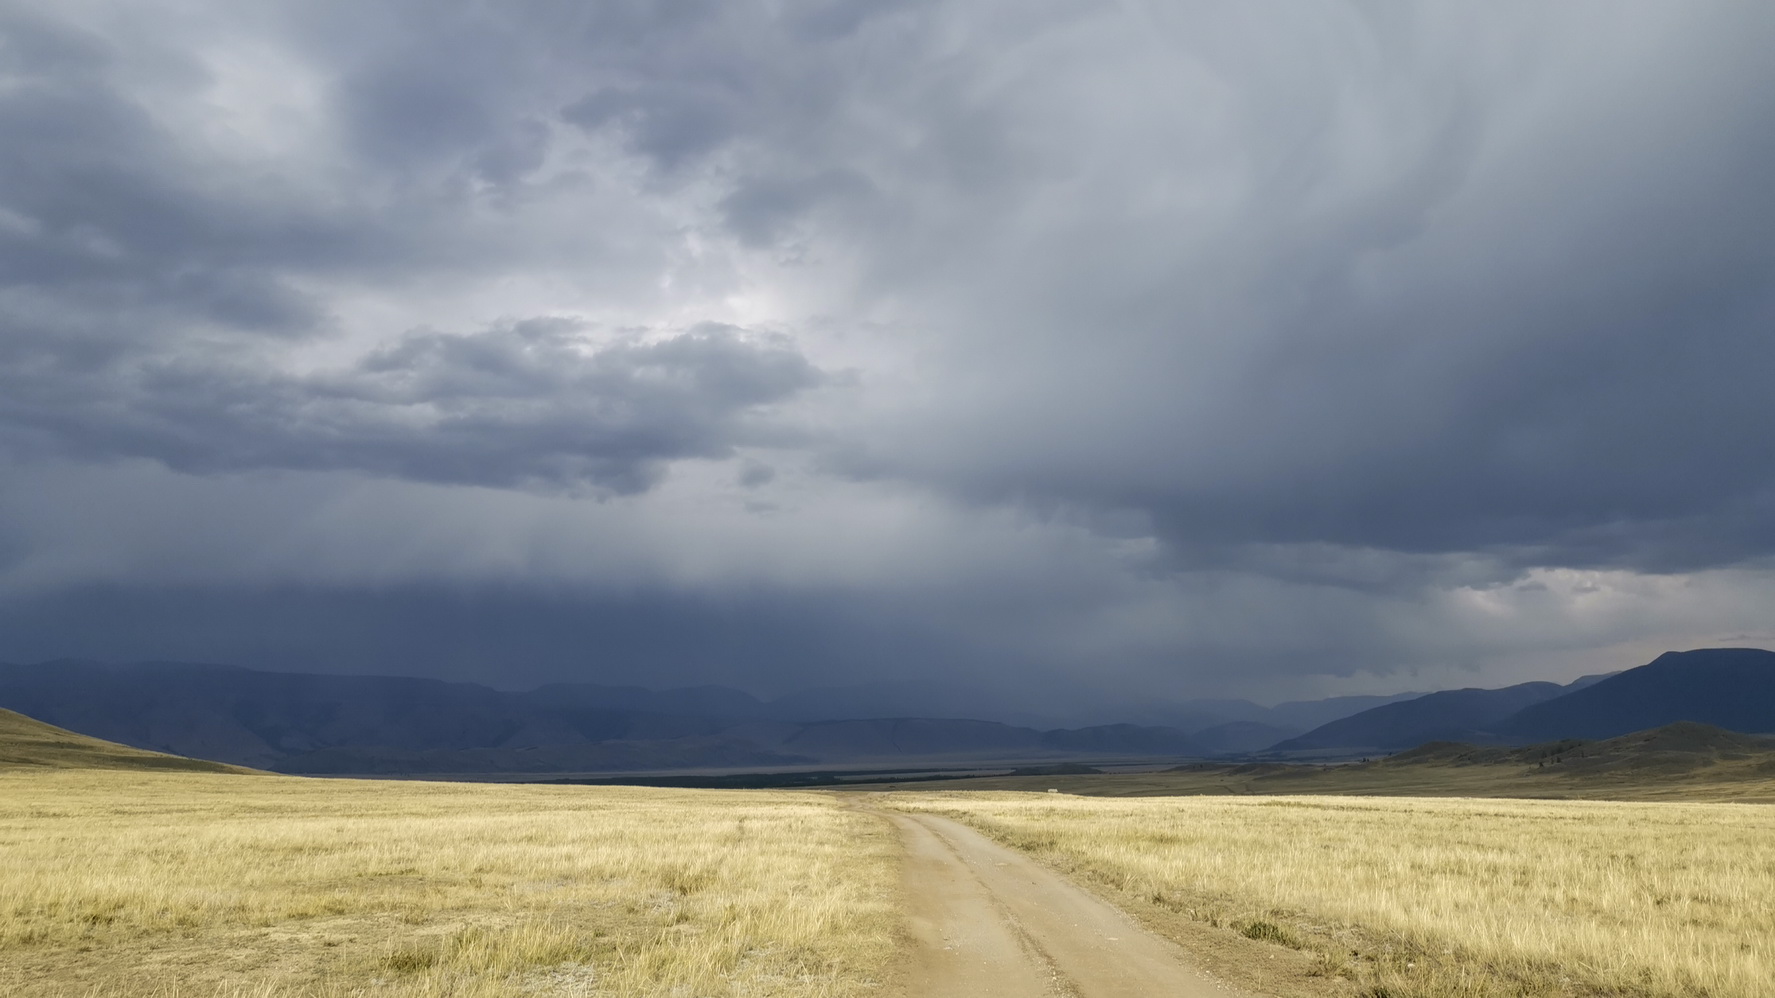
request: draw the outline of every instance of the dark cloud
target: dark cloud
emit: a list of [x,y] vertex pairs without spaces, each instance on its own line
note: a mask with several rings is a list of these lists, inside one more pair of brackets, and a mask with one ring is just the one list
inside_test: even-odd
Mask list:
[[[1213,50],[1203,59],[1232,104],[1260,110],[1240,128],[1241,184],[1212,201],[1151,202],[1165,160],[1080,167],[1128,182],[1049,206],[1052,178],[1025,165],[993,166],[1000,197],[946,202],[963,220],[951,246],[924,245],[917,270],[960,315],[951,363],[990,366],[997,382],[980,396],[948,396],[928,424],[865,442],[849,458],[860,473],[916,475],[995,502],[1016,497],[1143,511],[1185,553],[1252,544],[1328,544],[1416,553],[1487,552],[1517,563],[1625,566],[1665,572],[1728,563],[1769,553],[1775,411],[1759,384],[1775,360],[1767,329],[1775,311],[1775,201],[1760,177],[1775,140],[1775,78],[1757,52],[1775,32],[1771,17],[1703,4],[1688,18],[1615,36],[1637,59],[1562,50],[1568,62],[1522,66],[1523,79],[1460,78],[1473,52],[1437,67],[1434,26],[1422,18],[1403,49],[1328,68],[1309,44],[1299,65],[1226,66]],[[1179,45],[1296,51],[1302,25],[1261,20]],[[1599,26],[1577,15],[1534,24],[1550,51]],[[1174,114],[1156,107],[1131,116],[1120,149]],[[1355,22],[1353,44],[1397,44]],[[1095,106],[1053,125],[1084,131]],[[1031,230],[1032,204],[1049,210],[1048,225]]]
[[[414,178],[425,162],[447,158],[461,171],[507,186],[535,172],[547,155],[550,130],[535,117],[514,116],[502,58],[477,18],[443,19],[432,40],[343,71],[330,85],[344,129],[364,155],[338,179],[346,183],[394,169],[408,178],[378,200],[346,190],[316,190],[290,167],[263,162],[259,177],[213,157],[158,114],[134,84],[127,40],[41,18],[13,17],[4,27],[21,79],[0,98],[0,342],[0,438],[17,453],[99,459],[146,456],[196,474],[259,468],[348,469],[427,480],[516,487],[590,485],[620,493],[645,489],[668,459],[721,457],[746,438],[746,414],[818,383],[818,372],[782,337],[749,337],[712,323],[647,342],[631,334],[595,336],[570,320],[507,321],[470,335],[383,332],[384,342],[354,362],[297,374],[266,340],[331,336],[337,321],[315,283],[376,274],[397,282],[477,264],[478,280],[513,266],[475,247],[469,222],[476,195]],[[190,65],[175,76],[178,101],[208,75],[193,53],[180,53]],[[595,253],[548,260],[551,267],[597,265]],[[506,51],[528,40],[506,32]],[[511,225],[496,244],[520,235]]]
[[801,176],[752,178],[742,182],[719,203],[725,226],[745,244],[752,247],[765,247],[777,243],[790,233],[800,218],[823,203],[838,201],[868,202],[873,191],[867,179],[850,170],[832,169],[815,175]]
[[[742,592],[782,636],[805,627],[812,650],[729,663],[766,683],[880,638],[870,614],[921,634],[918,656],[991,675],[1110,668],[1137,685],[1231,668],[1248,677],[1386,675],[1606,647],[1662,635],[1747,627],[1660,587],[1694,576],[1724,606],[1761,591],[1774,545],[1775,198],[1765,178],[1775,154],[1775,12],[1735,3],[1499,3],[1464,9],[1363,2],[1284,11],[1240,5],[1037,3],[271,4],[201,11],[106,3],[13,9],[0,24],[0,443],[12,474],[0,588],[31,594],[117,584],[152,604],[153,572],[88,549],[43,496],[71,496],[67,470],[100,465],[138,485],[157,462],[218,517],[266,500],[253,475],[283,474],[279,509],[344,536],[460,517],[457,485],[512,491],[496,508],[511,532],[448,571],[481,583],[508,570],[514,550],[623,548],[626,567],[569,601],[594,617],[626,583],[700,605]],[[211,569],[269,594],[387,575],[423,588],[393,550],[360,545],[322,571],[288,551]],[[584,493],[632,505],[609,523],[523,505]],[[210,551],[170,505],[132,527]],[[343,515],[371,481],[417,484],[360,521]],[[552,562],[513,590],[512,605],[579,578]],[[523,654],[553,662],[590,635],[550,628]],[[389,633],[426,624],[387,603]],[[694,613],[674,626],[728,633]],[[944,593],[909,610],[905,592]]]
[[585,484],[620,493],[643,491],[669,459],[725,457],[751,434],[749,414],[818,383],[820,373],[786,341],[743,336],[733,328],[709,325],[660,340],[600,342],[571,320],[531,319],[470,334],[410,333],[340,372],[295,377],[207,363],[203,358],[162,359],[130,369],[106,369],[79,382],[81,405],[67,396],[71,378],[44,392],[22,379],[0,379],[0,410],[13,433],[31,446],[89,458],[151,457],[179,470],[198,473],[260,469],[354,470],[419,480],[507,487],[572,487]]
[[[103,41],[40,22],[17,17],[3,25],[8,51],[29,52],[0,102],[0,220],[0,318],[6,325],[7,345],[16,356],[22,341],[33,341],[32,360],[47,361],[53,345],[73,339],[77,348],[105,338],[147,340],[169,319],[217,322],[243,331],[279,334],[306,330],[320,318],[317,305],[263,260],[266,241],[288,244],[285,256],[327,251],[327,222],[251,200],[229,202],[207,190],[180,152],[166,143],[143,108],[123,97],[105,78],[116,56]],[[88,327],[94,313],[117,317],[128,329],[99,331]]]
[[740,472],[738,481],[743,487],[751,489],[760,487],[769,483],[777,476],[775,470],[769,465],[753,461],[745,463]]

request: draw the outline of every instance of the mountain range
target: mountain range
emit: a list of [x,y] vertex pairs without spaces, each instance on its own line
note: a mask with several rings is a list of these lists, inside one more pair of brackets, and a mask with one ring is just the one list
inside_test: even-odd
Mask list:
[[1564,686],[1548,682],[1529,682],[1499,689],[1468,688],[1431,693],[1413,699],[1379,706],[1326,724],[1301,735],[1272,744],[1269,750],[1283,754],[1359,748],[1387,751],[1416,746],[1431,741],[1487,742],[1495,739],[1488,731],[1523,708],[1550,700],[1606,678],[1594,675]]
[[1758,649],[1708,649],[1664,654],[1649,665],[1566,684],[1526,683],[1510,687],[1290,702],[1267,708],[1239,699],[1127,704],[1119,722],[1050,727],[1039,717],[996,709],[989,692],[907,683],[811,690],[767,702],[737,689],[713,686],[657,691],[634,687],[560,683],[521,693],[421,678],[274,673],[220,665],[163,662],[122,665],[74,661],[0,666],[0,705],[54,725],[141,749],[294,773],[335,774],[541,774],[935,763],[1233,757],[1334,758],[1389,754],[1433,741],[1518,745],[1564,738],[1609,738],[1678,721],[1701,722],[1740,732],[1775,732],[1775,653]]
[[1610,675],[1588,676],[1564,686],[1547,683],[1526,683],[1500,689],[1468,689],[1438,692],[1356,713],[1273,745],[1266,753],[1286,757],[1346,757],[1362,753],[1387,754],[1435,741],[1462,742],[1480,745],[1519,745],[1570,738],[1605,739],[1679,722],[1696,722],[1747,734],[1775,732],[1775,652],[1751,648],[1719,648],[1665,653],[1649,664]]
[[508,774],[724,768],[802,767],[830,763],[894,763],[924,759],[996,761],[1072,757],[1140,758],[1202,755],[1205,750],[1181,730],[1162,726],[1114,724],[1045,730],[970,718],[821,717],[806,698],[778,706],[722,686],[656,691],[634,688],[561,683],[522,693],[428,679],[263,672],[222,665],[159,662],[125,665],[58,660],[36,665],[0,665],[0,705],[70,730],[144,749],[287,772],[343,774]]

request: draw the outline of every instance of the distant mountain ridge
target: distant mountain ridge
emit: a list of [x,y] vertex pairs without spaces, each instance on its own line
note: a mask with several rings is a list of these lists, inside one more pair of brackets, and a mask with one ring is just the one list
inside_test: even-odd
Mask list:
[[1043,728],[1074,728],[1123,723],[1180,729],[1191,733],[1228,725],[1262,725],[1278,732],[1263,745],[1368,708],[1423,695],[1419,693],[1343,696],[1310,701],[1290,701],[1266,707],[1244,699],[1132,700],[1105,696],[1102,691],[1069,690],[1069,709],[1063,714],[1050,705],[1006,703],[1005,692],[964,685],[908,681],[896,681],[807,689],[758,704],[759,716],[788,721],[851,720],[914,717],[990,720],[1020,726]]
[[1362,749],[1382,753],[1409,748],[1431,741],[1480,742],[1496,741],[1491,729],[1521,709],[1568,693],[1568,687],[1548,682],[1529,682],[1499,689],[1468,688],[1431,693],[1418,698],[1380,706],[1324,725],[1302,735],[1273,745],[1271,750],[1280,753]]
[[1261,725],[1278,731],[1277,738],[1299,734],[1334,720],[1378,706],[1422,696],[1422,691],[1385,695],[1356,695],[1332,697],[1318,700],[1282,702],[1268,708],[1244,699],[1199,699],[1180,701],[1113,702],[1096,706],[1092,711],[1100,717],[1095,723],[1110,721],[1174,727],[1193,732],[1233,725]]
[[790,767],[836,762],[900,762],[924,758],[1041,759],[1085,753],[1101,757],[1196,756],[1204,751],[1182,731],[1152,726],[1110,725],[1044,731],[989,721],[921,718],[791,721],[775,720],[768,705],[740,691],[715,686],[657,692],[637,688],[563,684],[520,693],[430,679],[269,673],[228,666],[181,663],[121,665],[66,661],[33,666],[0,666],[0,704],[56,725],[141,748],[290,772],[345,773],[551,773],[703,768]]
[[1717,648],[1665,653],[1647,665],[1628,670],[1571,694],[1523,709],[1500,725],[1504,735],[1515,741],[1544,741],[1549,731],[1559,731],[1558,738],[1609,738],[1677,722],[1694,722],[1750,734],[1775,733],[1775,652],[1751,648]]
[[1747,734],[1775,733],[1775,652],[1751,648],[1718,648],[1665,653],[1646,665],[1612,674],[1588,676],[1562,687],[1548,683],[1527,683],[1495,690],[1471,689],[1440,692],[1363,711],[1270,746],[1269,753],[1290,756],[1396,752],[1431,742],[1460,742],[1487,745],[1519,745],[1563,739],[1609,739],[1681,722],[1698,723]]
[[[0,705],[53,725],[141,749],[294,773],[587,773],[722,768],[790,768],[829,764],[901,764],[925,760],[1006,762],[1088,758],[1101,760],[1270,756],[1333,758],[1396,752],[1432,741],[1512,745],[1572,738],[1606,739],[1677,722],[1696,722],[1747,733],[1775,732],[1775,653],[1755,648],[1669,652],[1646,666],[1568,684],[1528,683],[1497,690],[1469,689],[1393,697],[1336,698],[1263,707],[1244,701],[1153,702],[1133,718],[1192,717],[1199,727],[1130,723],[1046,727],[959,716],[872,716],[895,707],[915,707],[943,694],[945,688],[913,683],[819,690],[770,702],[720,685],[660,691],[637,687],[556,684],[521,693],[431,679],[262,672],[230,666],[170,662],[117,665],[72,661],[0,666]],[[954,711],[983,703],[986,691],[962,692]],[[1306,732],[1288,723],[1327,716],[1331,719]],[[820,710],[871,715],[820,717]]]

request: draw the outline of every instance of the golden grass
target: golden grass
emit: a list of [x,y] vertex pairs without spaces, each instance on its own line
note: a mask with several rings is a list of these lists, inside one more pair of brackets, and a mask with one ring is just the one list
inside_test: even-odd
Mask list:
[[232,765],[143,750],[72,732],[0,707],[0,771],[24,768],[76,769],[111,768],[247,774],[259,772]]
[[388,996],[485,998],[496,995],[851,996],[878,992],[898,939],[896,845],[884,823],[824,795],[322,780],[263,776],[25,770],[0,773],[0,993],[23,996]]
[[922,793],[885,796],[893,807],[946,813],[1117,893],[1135,910],[1176,913],[1319,954],[1318,974],[1348,980],[1356,993],[1382,998],[1578,995],[1677,998],[1766,998],[1775,992],[1775,807],[1766,805],[1324,797],[1113,799],[1048,795]]

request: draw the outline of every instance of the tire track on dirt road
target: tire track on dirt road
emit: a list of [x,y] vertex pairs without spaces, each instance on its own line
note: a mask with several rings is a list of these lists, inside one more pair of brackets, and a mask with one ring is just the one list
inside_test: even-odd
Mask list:
[[1194,968],[1181,948],[1138,925],[1130,916],[1032,860],[955,821],[935,815],[881,811],[898,829],[905,853],[904,879],[914,944],[909,967],[908,998],[1251,998]]

